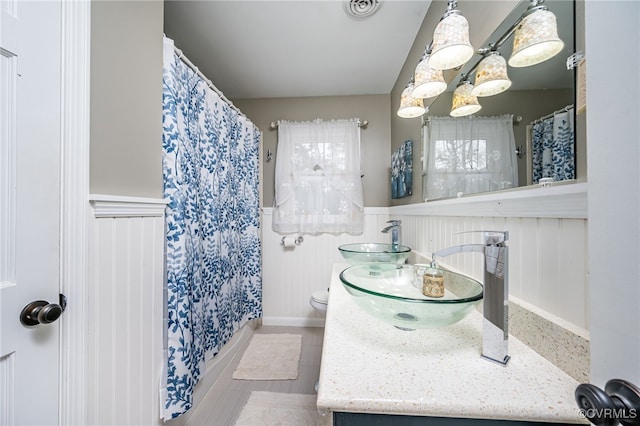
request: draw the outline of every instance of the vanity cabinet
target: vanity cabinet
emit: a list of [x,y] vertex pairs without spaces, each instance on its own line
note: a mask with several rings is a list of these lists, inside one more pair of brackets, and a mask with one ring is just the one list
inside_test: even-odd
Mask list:
[[456,324],[441,328],[404,331],[371,317],[356,304],[339,279],[339,274],[347,265],[337,264],[333,267],[325,326],[320,375],[318,384],[317,407],[320,413],[333,416],[334,426],[353,425],[381,426],[424,425],[469,426],[559,424],[589,424],[580,414],[574,395],[578,382],[517,339],[509,338],[510,362],[505,366],[481,358],[483,316],[476,311]]
[[[439,417],[432,417],[393,415],[335,412],[333,414],[333,426],[390,426],[388,425],[398,426],[501,426],[549,425],[549,423],[501,420],[475,419],[470,419]],[[554,423],[562,425],[570,425],[567,423]]]

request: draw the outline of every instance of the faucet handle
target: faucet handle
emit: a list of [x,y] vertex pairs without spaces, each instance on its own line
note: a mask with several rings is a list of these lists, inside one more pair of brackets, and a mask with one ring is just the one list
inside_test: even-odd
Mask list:
[[485,245],[495,245],[506,242],[509,236],[509,231],[498,231],[480,230],[475,231],[464,231],[455,234],[479,233],[483,233]]
[[401,220],[390,220],[385,223],[391,223],[393,227],[394,226],[398,226],[401,225]]
[[485,245],[495,245],[503,243],[507,241],[509,236],[508,231],[483,231],[484,233]]

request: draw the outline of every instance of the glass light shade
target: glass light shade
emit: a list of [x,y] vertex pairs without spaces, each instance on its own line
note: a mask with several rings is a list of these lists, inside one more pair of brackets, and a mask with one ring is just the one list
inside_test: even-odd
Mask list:
[[547,10],[538,10],[530,15],[526,16],[518,26],[515,31],[514,38],[513,52],[508,62],[510,66],[517,67],[522,67],[534,65],[545,61],[551,58],[560,52],[564,46],[564,42],[558,37],[556,18],[554,14]]
[[410,83],[403,91],[401,95],[401,99],[400,106],[397,112],[397,115],[402,118],[413,118],[418,117],[422,115],[426,112],[422,99],[413,97],[412,93],[414,88],[414,84]]
[[444,79],[442,70],[437,70],[430,67],[428,57],[420,61],[416,68],[414,76],[415,83],[414,84],[413,96],[417,98],[430,98],[435,97],[442,93],[446,90],[447,85]]
[[432,49],[429,64],[432,68],[442,70],[455,68],[467,62],[474,55],[474,49],[470,43],[469,38],[469,25],[467,20],[460,14],[453,13],[447,16],[439,22],[434,31]]
[[471,94],[479,97],[496,95],[508,89],[512,83],[507,74],[507,62],[499,53],[495,52],[485,57],[479,64],[476,71],[475,84]]
[[472,95],[473,85],[468,82],[464,82],[456,88],[453,94],[452,107],[450,114],[453,117],[460,117],[470,115],[480,110],[481,106],[478,102],[477,97]]

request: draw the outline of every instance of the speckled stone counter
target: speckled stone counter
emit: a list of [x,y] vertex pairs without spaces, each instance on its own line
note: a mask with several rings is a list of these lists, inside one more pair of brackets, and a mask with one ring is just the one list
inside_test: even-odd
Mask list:
[[348,265],[336,264],[333,268],[326,319],[317,404],[320,412],[345,412],[484,419],[518,420],[523,421],[588,424],[580,415],[573,395],[578,382],[512,336],[509,341],[510,362],[506,367],[481,359],[482,333],[482,316],[475,312],[457,324],[439,329],[403,331],[379,321],[363,311],[352,301],[339,279],[339,273]]

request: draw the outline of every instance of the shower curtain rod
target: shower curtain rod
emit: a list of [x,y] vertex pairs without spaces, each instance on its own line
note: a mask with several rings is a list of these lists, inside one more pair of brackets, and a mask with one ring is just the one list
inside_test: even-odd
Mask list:
[[[362,121],[358,120],[358,127],[365,128],[366,128],[369,122],[366,120]],[[273,129],[279,128],[278,127],[278,122],[272,121],[270,124],[270,128]]]
[[179,59],[181,60],[195,72],[201,78],[207,83],[208,87],[218,94],[223,101],[224,101],[233,109],[239,114],[246,118],[247,118],[245,114],[238,108],[228,99],[224,95],[213,83],[210,79],[209,79],[200,71],[198,67],[193,64],[184,54],[181,50],[174,45],[174,50],[177,54]]
[[537,119],[531,122],[530,124],[534,124],[543,120],[553,117],[556,113],[567,112],[571,109],[573,109],[575,105],[571,104],[564,107],[551,113]]

